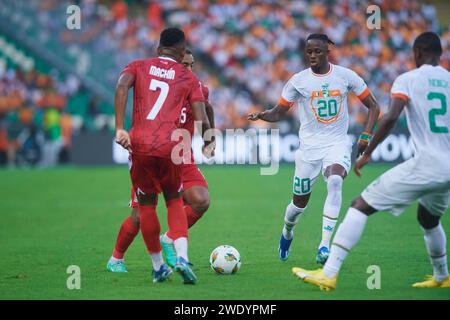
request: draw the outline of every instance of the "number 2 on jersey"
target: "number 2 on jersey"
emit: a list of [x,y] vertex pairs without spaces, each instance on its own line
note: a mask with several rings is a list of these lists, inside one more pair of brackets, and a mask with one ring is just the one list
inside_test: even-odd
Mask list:
[[447,104],[446,97],[444,94],[436,92],[429,92],[427,96],[428,101],[437,99],[441,101],[441,107],[436,108],[432,108],[429,112],[429,116],[430,128],[433,133],[448,133],[449,131],[447,127],[445,126],[438,126],[436,123],[436,116],[444,116],[447,112]]
[[168,95],[169,89],[169,85],[165,82],[154,79],[152,79],[150,83],[149,90],[155,91],[159,88],[160,89],[160,93],[156,101],[148,115],[146,119],[150,120],[154,120],[162,107]]

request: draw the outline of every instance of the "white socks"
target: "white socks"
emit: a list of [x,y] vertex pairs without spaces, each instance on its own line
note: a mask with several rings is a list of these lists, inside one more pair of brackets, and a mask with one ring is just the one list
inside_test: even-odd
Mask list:
[[188,241],[186,237],[181,237],[174,240],[174,244],[177,254],[177,258],[181,257],[185,259],[187,261],[189,261],[187,252],[188,250]]
[[115,258],[114,256],[111,256],[110,260],[111,262],[115,262],[122,261],[123,262],[124,261],[123,257],[122,259]]
[[162,241],[166,243],[173,243],[177,254],[177,259],[178,257],[182,257],[187,261],[189,261],[187,252],[188,250],[188,241],[186,237],[181,237],[175,240],[172,239],[167,236],[166,232],[162,237]]
[[368,216],[356,209],[352,207],[348,209],[346,216],[338,229],[333,242],[328,260],[325,265],[323,270],[326,276],[332,278],[338,274],[343,262],[345,259],[349,251],[356,245],[360,238],[367,222]]
[[303,213],[306,208],[300,208],[294,205],[292,201],[291,201],[287,207],[285,212],[284,223],[283,231],[282,232],[285,239],[290,240],[293,238],[293,230],[295,226],[298,222],[300,214]]
[[328,248],[330,247],[330,243],[339,214],[341,206],[342,198],[342,192],[343,178],[338,175],[330,175],[327,180],[327,190],[328,192],[324,206],[323,213],[322,238],[319,248],[324,246]]
[[[349,251],[357,244],[360,239],[366,224],[368,216],[356,209],[351,207],[348,210],[343,222],[338,229],[333,242],[328,260],[325,265],[323,270],[326,276],[332,278],[338,274],[345,259]],[[448,278],[449,274],[448,269],[446,251],[446,236],[441,224],[432,229],[423,229],[425,243],[433,268],[433,275],[436,281],[442,281]]]
[[424,238],[427,251],[430,257],[431,262],[433,266],[433,275],[436,281],[440,282],[441,281],[446,280],[449,274],[448,271],[446,251],[446,235],[440,222],[439,225],[434,228],[430,229],[423,229],[424,233]]
[[166,243],[173,243],[173,240],[167,236],[167,231],[162,237],[162,241]]
[[155,271],[159,271],[159,270],[164,263],[162,253],[162,251],[158,252],[160,253],[154,253],[150,254],[151,256],[153,267],[153,268]]
[[328,217],[324,215],[323,219],[322,232],[322,238],[318,248],[320,248],[324,246],[328,248],[330,248],[330,242],[337,222],[337,218],[335,219],[328,218]]

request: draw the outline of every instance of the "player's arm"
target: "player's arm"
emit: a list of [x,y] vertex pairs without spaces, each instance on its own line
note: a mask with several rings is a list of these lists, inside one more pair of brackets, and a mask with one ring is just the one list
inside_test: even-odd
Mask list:
[[365,127],[364,132],[360,136],[357,143],[357,149],[358,151],[357,156],[361,155],[364,151],[369,143],[371,134],[378,118],[380,113],[380,107],[378,103],[372,94],[368,92],[367,96],[360,100],[368,110],[368,116]]
[[362,155],[356,161],[354,170],[357,176],[361,176],[360,169],[367,164],[370,160],[371,155],[377,146],[384,140],[395,125],[406,104],[407,104],[407,100],[401,97],[393,96],[391,100],[389,111],[385,114],[384,114],[379,123],[379,125],[370,142]]
[[197,121],[201,122],[202,128],[202,137],[206,131],[211,128],[210,122],[206,111],[206,107],[204,102],[200,101],[194,101],[196,102],[192,102],[191,107],[192,107],[195,121]]
[[124,128],[125,112],[128,98],[128,94],[129,88],[133,86],[135,78],[133,74],[125,72],[126,73],[122,73],[117,82],[115,92],[115,98],[114,102],[115,112],[116,142],[126,149],[131,152],[131,143],[130,138],[128,132]]
[[296,88],[293,84],[293,78],[291,78],[285,85],[282,91],[281,97],[275,107],[265,111],[253,113],[248,115],[248,120],[255,121],[260,119],[269,122],[277,122],[281,120],[286,114],[295,101],[299,99],[300,95]]
[[207,138],[208,135],[205,135],[205,132],[212,128],[209,119],[207,112],[207,108],[204,102],[196,101],[191,104],[192,110],[193,110],[194,118],[196,122],[201,122],[201,126],[202,136],[204,141],[204,145],[202,150],[204,155],[208,158],[214,157],[215,143],[215,139],[214,134],[209,141]]
[[[196,101],[191,104],[193,111],[195,121],[200,122],[201,124],[201,133],[203,138],[205,138],[205,132],[211,128],[210,122],[207,115],[205,103],[201,101]],[[205,145],[211,144],[212,140],[210,141],[204,141]]]
[[267,122],[277,122],[281,120],[285,115],[289,109],[291,105],[287,105],[281,102],[277,102],[279,103],[274,107],[268,110],[267,110],[260,112],[253,113],[248,115],[248,120],[254,121],[259,120],[263,120]]
[[206,112],[210,125],[211,128],[215,128],[214,119],[214,111],[212,105],[208,102],[210,101],[206,101],[205,104],[205,108]]
[[[215,153],[215,145],[216,147],[215,135],[213,134],[210,141],[206,142],[202,150],[206,157],[209,158],[213,157]],[[214,111],[212,106],[207,99],[205,102],[205,108],[208,119],[209,120],[211,129],[215,129],[214,118]]]

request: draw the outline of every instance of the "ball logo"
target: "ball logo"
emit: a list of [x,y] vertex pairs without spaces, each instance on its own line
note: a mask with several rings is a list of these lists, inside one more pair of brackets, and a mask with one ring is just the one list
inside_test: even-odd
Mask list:
[[215,262],[217,258],[218,254],[218,252],[213,252],[211,259],[212,262]]
[[237,260],[235,256],[233,254],[229,253],[227,253],[225,257],[226,260],[228,261],[232,261]]

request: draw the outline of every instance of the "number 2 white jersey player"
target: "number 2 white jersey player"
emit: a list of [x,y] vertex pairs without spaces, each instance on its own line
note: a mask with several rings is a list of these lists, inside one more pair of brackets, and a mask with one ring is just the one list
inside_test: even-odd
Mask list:
[[335,288],[338,273],[347,254],[359,240],[364,229],[368,216],[378,211],[388,211],[398,216],[413,202],[419,199],[418,220],[423,229],[426,247],[434,269],[433,277],[421,282],[415,283],[413,287],[450,287],[446,253],[446,236],[439,219],[450,205],[450,115],[447,104],[450,100],[450,73],[438,64],[442,51],[439,37],[435,33],[425,32],[415,39],[413,48],[417,69],[402,74],[395,81],[391,90],[392,96],[390,110],[383,118],[371,142],[356,163],[355,170],[359,176],[359,171],[370,159],[370,155],[376,147],[387,135],[396,122],[403,109],[405,109],[408,126],[415,149],[414,157],[389,170],[369,185],[358,198],[354,200],[335,236],[329,258],[322,271],[309,271],[294,267],[293,272],[306,281],[328,290]]
[[352,143],[348,137],[349,117],[347,107],[347,94],[354,93],[369,110],[369,116],[365,129],[358,142],[358,148],[361,153],[367,145],[369,137],[379,113],[379,106],[369,91],[364,80],[351,70],[328,62],[328,56],[329,50],[328,45],[332,43],[325,34],[314,34],[307,37],[306,54],[310,61],[311,67],[296,74],[288,81],[284,88],[277,106],[273,109],[249,116],[250,120],[262,119],[268,121],[276,121],[298,100],[300,127],[299,134],[300,146],[296,153],[295,160],[295,172],[293,186],[293,200],[287,207],[284,219],[284,225],[279,245],[279,256],[282,261],[287,260],[290,252],[290,247],[293,237],[293,230],[298,221],[300,216],[305,210],[310,197],[313,186],[321,171],[327,183],[328,192],[323,211],[322,241],[319,246],[316,261],[321,264],[325,263],[329,253],[330,240],[339,214],[341,204],[343,180],[351,167],[351,159]]

